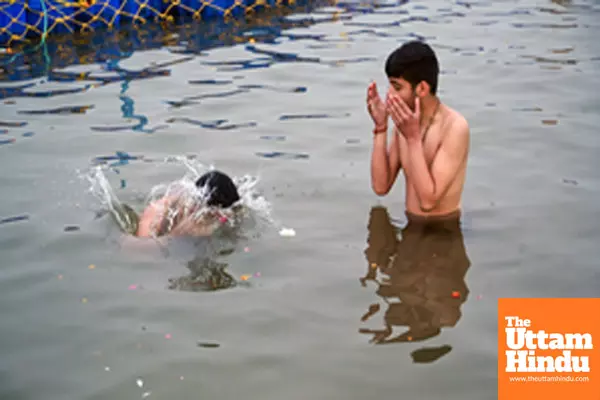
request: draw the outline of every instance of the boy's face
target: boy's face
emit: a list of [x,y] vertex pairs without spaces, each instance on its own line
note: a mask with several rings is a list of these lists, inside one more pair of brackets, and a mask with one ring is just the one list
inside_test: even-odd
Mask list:
[[390,85],[388,89],[388,94],[394,94],[398,96],[409,106],[411,110],[415,111],[415,105],[416,93],[410,83],[402,78],[389,78]]

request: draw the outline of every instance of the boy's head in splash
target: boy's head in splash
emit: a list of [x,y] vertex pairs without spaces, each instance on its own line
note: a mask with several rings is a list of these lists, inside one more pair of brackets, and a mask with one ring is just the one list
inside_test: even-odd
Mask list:
[[229,208],[240,200],[240,197],[236,186],[230,177],[224,173],[216,170],[212,170],[201,176],[196,182],[196,187],[204,191],[206,205],[213,207]]

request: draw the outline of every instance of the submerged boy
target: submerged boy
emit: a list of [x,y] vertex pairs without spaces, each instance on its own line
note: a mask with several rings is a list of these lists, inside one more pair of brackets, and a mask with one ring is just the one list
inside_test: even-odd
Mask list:
[[[204,201],[191,201],[180,195],[167,195],[147,206],[140,217],[135,235],[139,237],[158,237],[167,235],[174,236],[209,236],[221,225],[229,219],[225,210],[232,209],[240,199],[236,186],[229,176],[219,171],[213,170],[202,175],[195,183],[196,188],[205,190]],[[202,206],[209,206],[209,210],[201,210]],[[200,216],[198,211],[205,211]]]
[[[406,192],[406,212],[409,217],[435,217],[460,215],[462,193],[465,180],[470,136],[468,123],[462,115],[441,102],[437,95],[439,68],[437,57],[430,46],[420,41],[409,41],[392,52],[386,62],[385,69],[390,85],[385,101],[381,99],[374,82],[369,85],[367,92],[367,108],[374,123],[371,165],[371,182],[373,191],[380,196],[386,195],[392,188],[400,171],[404,173]],[[388,120],[390,116],[394,125],[391,143],[387,146]]]

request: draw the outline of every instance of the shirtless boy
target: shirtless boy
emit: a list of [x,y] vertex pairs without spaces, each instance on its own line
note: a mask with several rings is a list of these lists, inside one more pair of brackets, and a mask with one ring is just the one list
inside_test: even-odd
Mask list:
[[[194,213],[198,210],[199,205],[186,206],[178,196],[166,196],[150,204],[140,216],[136,236],[141,237],[157,237],[166,235],[175,236],[210,236],[226,217],[224,211],[234,206],[240,199],[236,186],[229,176],[219,171],[214,170],[204,174],[195,183],[197,188],[205,188],[207,192],[204,204],[212,209],[201,221],[194,217]],[[175,221],[170,221],[167,215],[169,211],[176,211]]]
[[[441,102],[437,95],[439,68],[437,57],[430,46],[420,41],[411,41],[404,44],[389,55],[384,68],[390,84],[385,101],[381,98],[374,82],[369,85],[367,92],[367,107],[374,123],[371,165],[371,182],[373,191],[380,196],[386,195],[394,184],[400,171],[403,170],[406,188],[406,214],[418,217],[439,217],[460,214],[462,193],[465,180],[470,137],[469,125],[462,115]],[[388,123],[390,116],[393,123],[393,132],[389,148],[387,143]]]

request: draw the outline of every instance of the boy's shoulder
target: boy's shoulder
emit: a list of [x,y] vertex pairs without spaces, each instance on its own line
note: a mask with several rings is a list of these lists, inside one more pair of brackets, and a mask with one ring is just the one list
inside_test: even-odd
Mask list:
[[153,234],[154,227],[159,226],[165,212],[173,200],[171,197],[165,196],[150,203],[143,211],[140,217],[138,227],[137,236],[143,237],[147,237]]
[[466,117],[462,113],[451,107],[445,104],[444,105],[446,112],[446,119],[445,123],[450,130],[461,133],[469,133],[469,123]]

